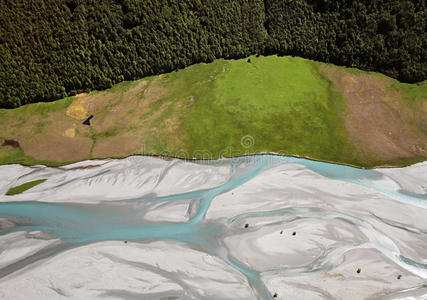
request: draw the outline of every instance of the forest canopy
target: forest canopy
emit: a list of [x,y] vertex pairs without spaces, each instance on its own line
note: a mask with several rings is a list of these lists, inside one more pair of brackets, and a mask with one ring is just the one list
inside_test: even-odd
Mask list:
[[108,88],[121,81],[138,79],[144,76],[167,72],[199,62],[209,62],[217,58],[240,58],[253,54],[273,54],[298,56],[382,73],[405,82],[418,82],[426,79],[427,65],[426,1],[406,0],[225,0],[46,0],[5,0],[0,2],[0,107],[11,108],[34,102],[51,101],[85,91]]

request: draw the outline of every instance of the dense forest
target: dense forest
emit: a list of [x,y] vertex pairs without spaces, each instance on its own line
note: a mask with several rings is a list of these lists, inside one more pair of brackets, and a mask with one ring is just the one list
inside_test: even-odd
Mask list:
[[418,82],[426,79],[427,65],[426,0],[192,0],[2,0],[0,4],[0,107],[11,108],[33,102],[50,101],[91,89],[105,89],[120,81],[137,79],[147,75],[162,73],[200,62],[208,62],[218,58],[240,58],[256,53],[300,56],[326,62],[380,72],[406,82]]

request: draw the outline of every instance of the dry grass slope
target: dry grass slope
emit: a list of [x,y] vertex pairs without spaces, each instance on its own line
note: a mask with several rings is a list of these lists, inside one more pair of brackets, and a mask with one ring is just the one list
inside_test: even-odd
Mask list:
[[407,101],[397,90],[388,88],[393,85],[394,80],[386,77],[358,72],[354,73],[344,69],[330,66],[323,66],[322,70],[340,90],[344,97],[347,109],[344,120],[346,129],[349,135],[349,140],[354,144],[355,154],[358,160],[374,162],[376,164],[382,164],[392,161],[402,161],[416,157],[427,157],[427,101]]

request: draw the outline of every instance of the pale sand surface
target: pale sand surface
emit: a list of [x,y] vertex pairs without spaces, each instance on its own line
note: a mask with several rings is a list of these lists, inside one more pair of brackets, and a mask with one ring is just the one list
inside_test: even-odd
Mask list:
[[[278,294],[277,299],[346,299],[350,300],[369,299],[380,299],[383,294],[389,294],[395,291],[403,290],[412,287],[418,287],[425,283],[424,280],[397,266],[390,261],[384,259],[380,252],[370,249],[357,249],[346,252],[343,257],[340,265],[326,272],[310,273],[305,275],[287,274],[264,275],[263,279],[270,291]],[[360,274],[356,273],[357,268],[361,269]],[[397,275],[402,275],[401,279],[397,279]]]
[[244,299],[255,299],[245,277],[218,258],[187,247],[179,243],[162,241],[142,243],[127,243],[116,241],[108,241],[80,247],[60,254],[48,260],[29,267],[23,272],[3,278],[0,282],[0,299],[63,299],[69,297],[76,299],[169,299],[234,299],[237,294]]
[[9,265],[38,252],[43,249],[60,241],[59,240],[51,239],[39,231],[31,232],[21,232],[14,232],[4,235],[0,236],[0,269],[4,268]]
[[155,205],[148,210],[142,217],[146,220],[156,222],[185,222],[189,220],[190,216],[190,200],[182,200],[182,201],[171,203],[168,202]]
[[422,194],[427,194],[427,182],[426,178],[427,170],[427,162],[423,162],[404,168],[388,168],[378,169],[376,170],[386,175],[396,182],[400,187],[403,190],[407,191],[411,193]]
[[[42,166],[24,167],[17,165],[0,166],[0,193],[0,201],[34,201],[57,202],[94,203],[102,201],[127,199],[141,197],[149,195],[160,196],[188,192],[200,189],[205,189],[220,185],[228,180],[230,175],[230,166],[228,161],[217,165],[201,164],[176,160],[168,161],[151,157],[135,156],[120,160],[86,161],[59,168],[50,168]],[[21,194],[10,196],[3,196],[11,187],[31,181],[47,177],[47,181]]]

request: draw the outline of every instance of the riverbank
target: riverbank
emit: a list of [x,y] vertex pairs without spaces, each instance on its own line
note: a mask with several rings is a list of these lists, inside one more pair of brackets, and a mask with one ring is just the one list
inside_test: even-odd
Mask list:
[[[427,86],[425,82],[420,84],[404,84],[380,74],[364,72],[293,57],[261,56],[238,60],[217,60],[209,64],[199,64],[172,73],[149,77],[137,81],[120,83],[109,90],[84,94],[50,103],[38,103],[11,110],[0,110],[0,164],[20,163],[26,165],[40,165],[59,166],[88,159],[121,158],[137,154],[188,159],[213,159],[263,153],[300,156],[320,160],[371,168],[378,166],[402,166],[425,160],[427,156],[427,135],[424,129],[427,125]],[[89,115],[94,115],[90,126],[82,124]]]

